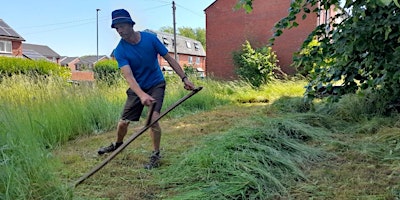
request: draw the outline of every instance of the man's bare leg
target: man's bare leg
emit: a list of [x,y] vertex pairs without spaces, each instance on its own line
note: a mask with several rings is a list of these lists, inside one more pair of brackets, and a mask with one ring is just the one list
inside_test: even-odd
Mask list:
[[[159,123],[157,122],[151,127],[150,134],[152,140],[153,146],[153,152],[151,156],[150,155],[150,160],[148,164],[145,165],[145,169],[151,169],[159,166],[160,164],[160,157],[161,159],[160,150],[161,133],[161,129]],[[160,114],[158,112],[154,112],[152,117],[152,121],[153,120],[159,117]]]
[[98,150],[98,154],[103,155],[101,154],[108,153],[109,153],[115,150],[120,146],[123,144],[123,140],[126,134],[127,134],[127,130],[129,125],[129,121],[127,120],[121,120],[118,122],[117,129],[117,139],[115,145],[113,142],[110,146],[102,147]]
[[117,138],[116,142],[118,143],[123,142],[123,140],[126,135],[128,130],[129,122],[128,120],[120,120],[117,127]]
[[[158,122],[151,127],[150,134],[152,140],[153,148],[154,151],[157,152],[160,150],[161,132],[161,128]],[[152,117],[152,121],[153,120],[159,117],[160,114],[158,112],[154,112]]]

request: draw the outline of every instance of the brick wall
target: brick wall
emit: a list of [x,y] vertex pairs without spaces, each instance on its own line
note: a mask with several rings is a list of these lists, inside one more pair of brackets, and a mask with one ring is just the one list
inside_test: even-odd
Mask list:
[[[196,68],[202,68],[204,71],[205,69],[205,59],[206,61],[205,57],[190,55],[183,54],[179,54],[178,57],[178,62],[182,68],[186,65],[190,65]],[[168,62],[163,58],[160,55],[159,57],[159,63],[161,67],[164,66],[169,66]],[[193,57],[192,58],[192,62],[193,63],[189,64],[189,56]],[[196,58],[199,57],[200,59],[200,63],[196,63]],[[172,53],[170,53],[170,56],[174,58],[174,54]]]
[[93,81],[94,79],[94,72],[90,71],[72,71],[71,80],[76,81]]
[[22,42],[20,41],[12,41],[12,55],[16,57],[22,57]]
[[[208,74],[225,80],[237,78],[235,76],[232,57],[232,53],[241,49],[245,41],[248,40],[254,48],[267,44],[269,39],[273,34],[273,28],[274,24],[287,15],[290,4],[290,0],[259,0],[253,1],[253,11],[247,15],[243,9],[237,10],[232,9],[238,0],[217,0],[205,10],[206,14],[206,23],[207,55],[206,66]],[[290,30],[286,30],[276,41],[273,50],[278,54],[279,64],[284,72],[292,74],[296,71],[290,65],[292,62],[293,53],[297,51],[308,34],[314,29],[317,24],[317,16],[310,16],[305,20],[301,20],[301,15],[298,17],[300,26]]]

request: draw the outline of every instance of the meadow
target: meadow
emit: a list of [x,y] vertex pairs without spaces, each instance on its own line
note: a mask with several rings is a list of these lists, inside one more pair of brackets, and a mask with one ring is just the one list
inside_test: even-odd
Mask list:
[[[150,150],[149,140],[147,136],[140,137],[103,169],[76,188],[70,185],[106,157],[96,155],[97,148],[114,140],[115,129],[125,98],[126,84],[122,79],[111,85],[99,82],[93,83],[71,84],[62,79],[51,77],[39,79],[21,75],[3,78],[0,87],[0,199],[201,199],[396,199],[400,198],[400,126],[399,115],[382,116],[375,113],[373,103],[360,96],[350,94],[334,105],[320,100],[308,105],[303,99],[305,80],[274,81],[257,89],[242,81],[223,82],[207,79],[193,79],[196,85],[205,87],[200,92],[166,116],[161,121],[164,132],[163,141],[163,165],[158,169],[148,171],[141,168]],[[188,93],[177,78],[167,77],[167,92],[164,109]],[[142,126],[142,121],[129,128],[131,133]]]

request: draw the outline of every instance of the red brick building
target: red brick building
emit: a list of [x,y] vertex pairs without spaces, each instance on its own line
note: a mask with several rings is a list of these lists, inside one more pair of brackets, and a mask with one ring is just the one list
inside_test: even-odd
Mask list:
[[[273,27],[279,20],[287,16],[291,0],[253,0],[253,12],[246,14],[244,9],[234,10],[237,0],[217,0],[205,9],[206,19],[206,37],[207,43],[206,52],[207,56],[206,63],[207,74],[218,78],[227,80],[235,78],[234,67],[232,57],[232,53],[241,49],[246,40],[250,42],[253,48],[257,48],[261,46],[266,45],[273,34]],[[291,74],[295,73],[295,69],[290,66],[293,59],[293,53],[299,50],[303,42],[309,34],[317,25],[319,20],[316,15],[309,15],[305,20],[301,20],[301,16],[297,17],[300,26],[289,30],[285,30],[281,36],[276,41],[273,48],[277,55],[281,69],[286,73]]]
[[[144,30],[155,34],[158,38],[165,46],[168,50],[168,52],[173,58],[175,55],[175,50],[174,45],[176,44],[177,57],[177,61],[181,67],[190,67],[194,68],[198,72],[199,76],[205,76],[203,74],[205,70],[206,53],[202,45],[199,41],[179,35],[176,36],[176,42],[174,42],[174,38],[173,34],[162,32],[150,30]],[[162,70],[168,73],[172,73],[172,69],[166,60],[160,56],[158,58],[160,66]]]
[[5,22],[1,19],[0,20],[0,56],[18,57],[22,57],[22,42],[26,40],[23,38]]

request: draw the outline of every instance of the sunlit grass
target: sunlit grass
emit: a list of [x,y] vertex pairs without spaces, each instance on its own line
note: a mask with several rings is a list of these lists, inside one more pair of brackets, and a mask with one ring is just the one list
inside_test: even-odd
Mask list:
[[[99,83],[83,83],[79,85],[67,83],[63,79],[50,76],[46,78],[21,75],[15,75],[8,77],[4,77],[0,86],[0,109],[2,114],[0,118],[1,153],[2,159],[0,167],[4,173],[1,177],[2,186],[0,190],[5,199],[22,198],[31,198],[30,191],[40,191],[34,196],[46,196],[49,191],[46,181],[35,177],[45,177],[52,176],[53,166],[47,159],[52,156],[48,152],[55,147],[61,145],[70,140],[83,135],[99,134],[114,129],[126,97],[127,84],[123,79],[113,85]],[[199,93],[169,115],[169,117],[177,117],[198,112],[202,110],[209,110],[219,105],[229,104],[233,102],[232,96],[226,95],[227,87],[220,82],[209,80],[198,80],[193,76],[192,81],[205,88]],[[182,82],[176,78],[168,79],[167,93],[163,110],[188,93],[183,87]],[[63,190],[63,184],[56,185],[60,192],[54,196],[67,196],[71,194],[68,190]],[[41,182],[29,187],[31,180]],[[44,170],[35,170],[39,167]],[[54,182],[58,179],[53,176]],[[16,162],[18,160],[25,162]],[[11,150],[18,149],[18,151]]]
[[[207,79],[189,78],[204,89],[163,118],[163,151],[166,155],[162,169],[153,171],[143,171],[141,164],[147,157],[149,142],[147,137],[138,138],[132,146],[94,179],[76,189],[67,186],[102,158],[93,156],[98,146],[114,137],[115,127],[126,97],[127,84],[122,78],[112,85],[100,82],[89,84],[72,85],[54,77],[40,79],[23,76],[13,76],[2,79],[0,86],[0,180],[0,199],[83,199],[92,197],[122,199],[134,196],[140,199],[156,198],[169,199],[263,199],[292,196],[301,199],[311,194],[327,199],[337,195],[344,198],[348,195],[369,198],[364,188],[371,188],[370,198],[380,196],[390,198],[398,197],[400,192],[398,174],[399,154],[398,121],[395,114],[391,117],[377,116],[370,101],[366,101],[358,96],[347,96],[337,104],[325,104],[323,100],[313,105],[305,103],[302,98],[306,81],[274,81],[257,89],[242,81],[223,82]],[[163,110],[188,93],[177,76],[167,77],[167,89]],[[379,188],[375,189],[369,179],[354,178],[346,179],[341,173],[348,177],[353,173],[352,163],[364,174],[375,172]],[[336,190],[329,193],[326,189],[331,183],[339,188],[349,180],[352,188],[345,191]],[[325,163],[331,164],[332,169],[325,169]],[[382,172],[373,171],[374,167]],[[363,184],[357,186],[357,180]]]
[[168,168],[161,172],[159,178],[166,188],[174,188],[170,192],[171,199],[269,199],[287,196],[290,185],[299,180],[307,179],[300,167],[315,162],[327,156],[321,149],[309,147],[306,143],[315,140],[323,141],[328,139],[329,131],[323,127],[313,127],[293,119],[287,119],[264,117],[258,115],[244,119],[233,127],[227,132],[217,136],[213,135],[205,138],[200,145],[180,156],[173,167]]

